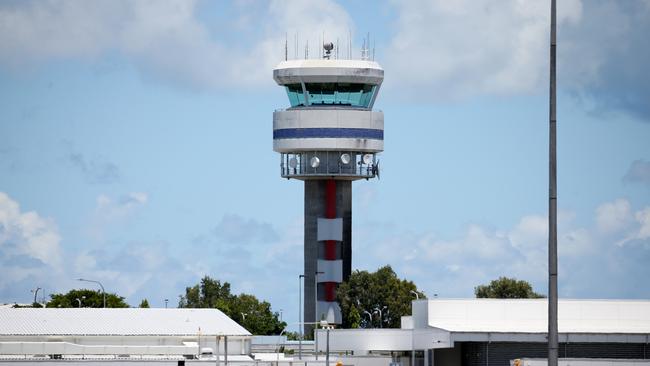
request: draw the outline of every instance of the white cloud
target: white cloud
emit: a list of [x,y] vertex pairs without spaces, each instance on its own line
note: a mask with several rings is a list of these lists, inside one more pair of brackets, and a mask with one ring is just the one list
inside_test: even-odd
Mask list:
[[28,212],[21,212],[19,204],[5,193],[0,192],[0,262],[3,274],[0,278],[0,289],[10,286],[15,282],[31,277],[40,278],[61,270],[63,265],[62,256],[62,250],[60,244],[61,238],[56,225],[53,220],[41,217],[38,213],[32,211]]
[[[432,101],[440,101],[485,95],[512,95],[547,92],[548,78],[550,11],[549,3],[541,1],[505,0],[419,0],[415,1],[393,1],[397,19],[385,63],[387,71],[386,87],[399,89],[398,95]],[[558,2],[558,85],[582,100],[596,112],[625,111],[650,120],[650,108],[646,102],[650,77],[646,71],[650,56],[646,35],[650,30],[648,5],[638,0],[623,1],[607,0],[592,1],[566,0]]]
[[596,223],[599,230],[606,233],[611,233],[623,229],[631,223],[632,219],[631,205],[626,199],[618,199],[613,202],[608,202],[601,205],[596,209]]
[[[455,237],[448,239],[441,238],[431,232],[414,233],[394,228],[390,230],[369,230],[362,227],[355,233],[354,254],[355,267],[375,270],[379,265],[390,264],[401,275],[413,281],[430,295],[437,293],[444,297],[473,297],[473,287],[501,276],[507,276],[530,281],[537,292],[546,293],[548,262],[548,222],[545,215],[529,215],[521,218],[515,226],[505,230],[497,229],[475,224],[469,225]],[[560,294],[565,297],[631,297],[638,298],[650,296],[650,288],[644,283],[650,272],[647,262],[650,257],[650,206],[634,212],[629,202],[620,199],[602,204],[596,211],[597,219],[593,226],[583,226],[576,224],[573,213],[561,211],[558,216],[558,235]]]
[[[396,32],[392,39],[386,65],[393,76],[389,79],[400,83],[400,88],[414,88],[422,98],[444,99],[448,97],[461,97],[484,94],[510,94],[531,92],[539,88],[547,80],[548,30],[550,11],[546,3],[514,0],[454,0],[423,1],[394,2],[398,13]],[[580,21],[582,9],[580,0],[562,1],[558,13],[558,23]]]
[[18,203],[10,198],[7,194],[0,192],[0,239],[0,245],[5,255],[26,255],[39,260],[46,264],[57,267],[61,264],[60,241],[61,239],[56,225],[52,220],[40,217],[37,212],[21,212]]
[[[327,29],[330,37],[343,36],[351,26],[350,18],[343,8],[332,1],[278,1],[246,3],[242,2],[233,4],[233,19],[220,19],[221,24],[213,29],[197,15],[198,2],[193,0],[136,1],[116,0],[104,0],[90,2],[70,0],[48,0],[20,3],[0,8],[0,63],[21,69],[26,64],[36,65],[55,59],[71,59],[78,58],[92,61],[107,53],[116,52],[124,56],[138,68],[146,78],[191,88],[222,88],[262,84],[271,85],[269,71],[284,55],[285,31],[293,40],[293,34],[299,32],[303,43],[308,37],[314,53],[321,30]],[[223,12],[232,4],[218,3],[217,11]]]
[[115,199],[103,194],[98,196],[96,200],[96,215],[103,220],[108,221],[118,220],[129,216],[133,211],[147,203],[148,199],[147,193],[141,192],[132,192]]

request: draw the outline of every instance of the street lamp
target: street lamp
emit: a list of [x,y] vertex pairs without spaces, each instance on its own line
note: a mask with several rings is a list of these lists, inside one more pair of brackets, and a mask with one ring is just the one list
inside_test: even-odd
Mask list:
[[101,287],[103,295],[103,308],[106,308],[106,296],[105,292],[104,287],[99,281],[91,280],[80,278],[79,277],[78,281],[89,282],[98,284]]
[[37,301],[37,297],[38,291],[42,289],[43,288],[38,287],[34,290],[32,290],[30,291],[34,293],[34,303],[38,302]]
[[371,327],[373,327],[372,320],[372,314],[366,310],[363,311],[363,313],[368,315],[369,319],[369,323]]
[[416,300],[419,300],[419,295],[417,291],[411,290],[410,293],[415,295],[416,296]]
[[85,296],[80,297],[82,298],[78,298],[74,299],[78,302],[78,307],[81,308],[82,306],[82,299],[84,299],[87,297]]
[[305,277],[303,273],[298,276],[299,280],[299,305],[298,309],[299,313],[299,358],[300,361],[302,358],[302,348],[303,328],[302,311],[302,283],[301,279]]
[[318,321],[317,317],[318,309],[318,285],[317,278],[319,274],[324,274],[324,272],[320,271],[315,271],[314,280],[314,284],[315,284],[314,288],[315,308],[314,321],[316,325],[314,327],[314,343],[315,359],[318,360],[318,349],[317,342],[317,332],[316,332]]
[[168,302],[169,300],[168,299],[164,299],[165,304],[165,308],[168,308]]
[[383,328],[382,321],[383,323],[383,317],[382,310],[386,309],[387,307],[388,306],[383,306],[382,309],[379,309],[378,307],[374,309],[376,313],[377,312],[378,312],[380,317],[380,320],[379,325],[380,323],[380,328]]

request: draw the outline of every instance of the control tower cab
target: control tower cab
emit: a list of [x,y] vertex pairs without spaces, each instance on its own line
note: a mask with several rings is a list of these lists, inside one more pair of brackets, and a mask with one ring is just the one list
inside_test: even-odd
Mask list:
[[[376,62],[367,60],[331,59],[328,52],[333,48],[331,43],[324,46],[327,53],[323,59],[287,60],[280,63],[273,71],[273,77],[277,84],[285,88],[290,104],[288,108],[273,113],[273,149],[281,155],[281,177],[303,180],[305,188],[304,205],[304,322],[308,324],[325,320],[331,324],[341,324],[343,319],[336,295],[338,285],[349,278],[351,271],[352,245],[352,181],[379,177],[379,162],[376,155],[383,151],[384,119],[382,111],[374,111],[373,107],[383,80],[384,71]],[[310,331],[313,327],[306,325],[306,332]]]
[[274,80],[286,89],[290,104],[290,108],[274,112],[273,125],[273,149],[281,154],[281,175],[286,178],[309,179],[320,179],[327,178],[352,180],[375,177],[379,173],[376,154],[383,151],[384,119],[383,112],[372,110],[383,79],[383,70],[375,61],[355,60],[292,60],[281,62],[274,70]]

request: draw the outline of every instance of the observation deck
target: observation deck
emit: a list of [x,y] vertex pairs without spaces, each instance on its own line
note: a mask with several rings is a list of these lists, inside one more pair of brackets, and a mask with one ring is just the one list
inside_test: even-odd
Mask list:
[[273,149],[281,154],[281,176],[286,178],[307,179],[318,179],[329,178],[351,180],[372,178],[378,175],[379,169],[376,154],[383,151],[384,127],[383,112],[372,110],[383,79],[384,71],[376,62],[364,60],[284,60],[273,71],[274,80],[286,90],[290,105],[287,109],[275,111],[273,117]]

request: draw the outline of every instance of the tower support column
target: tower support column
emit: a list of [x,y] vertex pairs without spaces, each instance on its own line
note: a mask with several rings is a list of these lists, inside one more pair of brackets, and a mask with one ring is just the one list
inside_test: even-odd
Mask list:
[[[336,290],[339,283],[348,279],[351,273],[352,180],[320,179],[318,180],[305,180],[304,215],[304,267],[305,281],[304,304],[304,322],[311,323],[325,319],[333,323],[341,323],[341,317],[340,308],[335,299]],[[305,334],[311,334],[313,326],[305,325]]]

